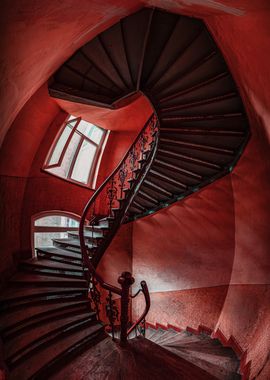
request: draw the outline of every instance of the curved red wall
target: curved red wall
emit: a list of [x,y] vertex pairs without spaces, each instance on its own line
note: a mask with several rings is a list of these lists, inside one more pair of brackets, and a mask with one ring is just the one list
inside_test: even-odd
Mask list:
[[[247,361],[252,360],[251,376],[263,380],[269,377],[269,321],[269,247],[270,202],[269,185],[269,157],[270,117],[269,109],[270,23],[269,1],[238,0],[200,1],[193,0],[168,2],[156,0],[148,3],[177,12],[204,18],[214,37],[222,50],[240,89],[250,117],[252,133],[251,140],[234,172],[193,196],[158,213],[135,223],[133,227],[132,245],[128,242],[128,249],[133,251],[133,269],[137,279],[144,277],[151,284],[153,305],[149,320],[197,328],[200,323],[214,330],[220,329],[227,340],[231,334],[247,353]],[[5,97],[1,105],[1,132],[3,137],[16,118],[6,137],[0,154],[1,182],[1,237],[1,268],[9,268],[12,263],[11,255],[20,249],[29,250],[29,223],[30,215],[43,209],[59,208],[66,209],[79,213],[89,195],[89,190],[72,185],[38,171],[64,115],[56,103],[49,99],[45,86],[38,90],[61,63],[81,45],[119,18],[134,11],[143,4],[138,1],[110,0],[105,3],[82,0],[78,8],[76,0],[69,0],[68,5],[47,1],[37,6],[29,2],[15,1],[8,11],[1,12],[5,29],[2,52],[2,87]],[[160,246],[155,243],[157,232],[166,238]],[[134,131],[122,140],[127,146],[135,135]],[[124,144],[115,155],[115,163],[125,149]],[[100,174],[104,177],[109,169],[105,163]],[[111,150],[114,145],[111,139]]]

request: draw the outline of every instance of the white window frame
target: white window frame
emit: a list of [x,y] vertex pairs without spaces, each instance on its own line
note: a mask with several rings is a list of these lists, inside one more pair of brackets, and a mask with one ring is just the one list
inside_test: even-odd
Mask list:
[[35,226],[35,221],[39,219],[43,218],[47,216],[62,216],[70,218],[76,220],[79,224],[80,222],[80,216],[74,213],[60,210],[50,210],[48,211],[43,211],[33,215],[31,218],[31,239],[32,257],[36,259],[37,255],[35,249],[35,241],[34,234],[38,232],[40,233],[57,232],[78,231],[79,227],[73,227],[41,226]]

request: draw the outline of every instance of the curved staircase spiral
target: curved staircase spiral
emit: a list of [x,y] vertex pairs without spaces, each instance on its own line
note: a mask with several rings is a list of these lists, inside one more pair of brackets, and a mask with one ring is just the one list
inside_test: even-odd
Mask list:
[[[63,246],[59,247],[38,249],[38,255],[36,259],[25,260],[20,263],[19,270],[11,279],[5,292],[0,301],[0,325],[4,359],[7,369],[7,379],[14,380],[117,380],[121,379],[138,380],[143,379],[178,380],[236,380],[241,378],[238,372],[239,362],[231,348],[224,347],[216,340],[204,335],[195,335],[186,331],[178,332],[171,329],[167,330],[147,328],[145,338],[133,332],[126,345],[122,346],[112,340],[110,336],[105,332],[103,324],[97,320],[97,316],[90,306],[87,283],[84,278],[81,259],[79,254]],[[66,263],[59,263],[55,258],[60,258]]]
[[249,135],[248,121],[239,92],[219,49],[202,21],[152,8],[145,8],[117,22],[78,50],[55,74],[49,88],[50,96],[76,102],[108,108],[112,110],[125,106],[141,95],[145,96],[152,105],[153,113],[119,165],[95,193],[88,203],[83,214],[79,231],[71,231],[67,239],[54,239],[54,247],[37,249],[37,258],[21,261],[19,271],[13,276],[1,301],[1,311],[0,318],[5,360],[10,372],[10,379],[123,379],[219,379],[223,380],[238,379],[238,361],[228,349],[223,348],[215,341],[201,337],[193,337],[186,333],[147,331],[146,338],[135,337],[129,341],[126,347],[113,344],[90,305],[88,292],[89,282],[93,281],[92,269],[96,267],[121,224],[150,214],[186,197],[231,171],[239,158],[247,142]]
[[145,8],[123,19],[82,47],[58,69],[49,90],[51,96],[78,102],[114,109],[133,101],[137,94],[142,94],[148,98],[159,121],[159,130],[158,147],[154,160],[128,211],[129,220],[144,216],[193,193],[232,170],[243,150],[248,138],[249,130],[248,122],[239,92],[219,49],[201,20],[178,15],[155,9]]

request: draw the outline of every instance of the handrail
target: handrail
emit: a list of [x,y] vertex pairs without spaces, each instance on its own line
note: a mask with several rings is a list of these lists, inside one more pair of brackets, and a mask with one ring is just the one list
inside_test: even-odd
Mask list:
[[[114,323],[117,318],[118,313],[115,302],[112,298],[112,293],[119,295],[121,299],[121,335],[120,340],[123,344],[126,342],[128,334],[144,319],[150,308],[150,298],[147,285],[145,281],[141,282],[141,290],[144,294],[146,305],[145,309],[142,315],[128,331],[128,306],[130,298],[129,292],[130,286],[135,282],[130,272],[123,272],[118,281],[121,286],[121,288],[105,282],[101,275],[97,273],[96,266],[102,255],[105,251],[119,227],[123,221],[127,211],[132,203],[153,161],[157,151],[159,131],[158,130],[158,119],[156,114],[152,113],[143,128],[138,135],[117,166],[99,187],[88,201],[83,211],[80,222],[79,229],[79,235],[83,264],[88,271],[89,288],[92,302],[93,302],[99,319],[100,291],[96,286],[98,283],[101,288],[109,291],[109,295],[105,300],[109,302],[106,307],[106,314],[112,328],[112,332],[114,332]],[[107,233],[92,249],[94,256],[90,258],[88,255],[89,249],[86,244],[84,233],[87,214],[91,211],[93,215],[90,219],[90,225],[94,225],[96,218],[95,211],[96,199],[100,194],[102,203],[107,211],[107,216],[104,220],[108,223]],[[119,208],[113,208],[114,201],[118,201],[120,205]],[[109,202],[109,203],[104,202],[104,194]],[[109,211],[106,209],[109,204]],[[128,188],[123,188],[129,184]],[[123,196],[125,190],[127,193]],[[104,188],[105,192],[101,193]],[[127,178],[131,175],[130,179]]]
[[97,273],[88,256],[87,255],[84,257],[85,263],[90,271],[94,277],[102,287],[103,288],[105,289],[121,296],[122,294],[122,289],[120,288],[107,283],[103,280],[102,276],[101,276]]
[[[137,320],[129,329],[127,332],[127,336],[144,320],[150,308],[151,303],[150,298],[148,287],[145,281],[141,281],[142,292],[143,292],[145,300],[145,307],[144,311],[140,317]],[[139,294],[139,290],[136,294],[137,295]]]
[[112,172],[99,187],[94,193],[87,203],[84,209],[82,214],[79,229],[80,238],[82,233],[83,235],[83,230],[88,210],[89,210],[90,205],[94,202],[98,195],[103,189],[110,180],[117,172],[121,167],[123,163],[127,158],[130,152],[134,146],[135,146],[144,130],[145,130],[154,114],[153,112],[150,117],[148,119],[143,128],[137,136],[136,138],[130,147],[125,154],[123,158]]
[[108,183],[112,177],[116,174],[125,160],[127,159],[130,152],[136,144],[140,137],[147,127],[152,118],[154,114],[153,112],[145,124],[143,128],[138,135],[130,147],[125,154],[123,158],[112,172],[99,187],[92,196],[87,203],[83,211],[80,222],[79,229],[79,233],[80,245],[84,262],[93,276],[94,276],[101,286],[108,290],[110,290],[115,293],[121,295],[121,289],[106,283],[100,275],[96,271],[87,254],[87,250],[84,238],[84,226],[86,221],[87,213],[90,207],[94,202],[100,193]]

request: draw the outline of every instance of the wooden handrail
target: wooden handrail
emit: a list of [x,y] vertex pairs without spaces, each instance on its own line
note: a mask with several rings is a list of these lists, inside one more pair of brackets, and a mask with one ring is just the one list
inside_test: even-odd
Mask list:
[[141,285],[142,291],[144,295],[145,301],[145,307],[144,311],[140,317],[137,320],[129,329],[127,332],[127,336],[143,321],[148,313],[149,310],[151,305],[150,296],[147,284],[145,281],[141,281]]
[[84,228],[87,215],[89,209],[106,185],[117,172],[121,167],[123,163],[127,158],[130,152],[136,144],[140,137],[147,127],[149,123],[154,115],[153,112],[145,124],[145,125],[136,138],[130,147],[125,154],[123,158],[112,172],[99,187],[92,196],[87,203],[83,211],[80,222],[79,229],[79,233],[80,245],[82,253],[84,263],[88,268],[90,272],[96,279],[102,287],[115,293],[121,295],[122,290],[119,288],[106,283],[100,275],[96,271],[87,254],[87,250],[84,238]]
[[[142,291],[144,294],[146,302],[146,307],[142,315],[131,328],[127,331],[128,319],[129,289],[134,281],[131,274],[124,271],[117,281],[121,284],[121,288],[105,282],[101,275],[97,273],[95,265],[100,258],[102,253],[107,248],[120,225],[123,221],[126,213],[132,202],[152,163],[157,151],[159,132],[152,130],[151,135],[153,139],[150,145],[149,155],[146,157],[144,165],[136,178],[136,182],[127,195],[125,202],[119,212],[103,243],[96,252],[96,256],[94,256],[94,265],[88,254],[88,249],[85,242],[84,233],[84,229],[87,215],[90,209],[94,205],[97,198],[110,180],[114,181],[114,177],[126,163],[129,156],[136,148],[140,138],[144,141],[146,134],[146,128],[157,127],[158,124],[150,124],[159,122],[157,116],[154,112],[149,118],[143,128],[138,135],[117,166],[95,192],[86,204],[81,217],[79,228],[79,236],[83,262],[84,266],[88,269],[90,275],[89,280],[92,284],[93,293],[98,295],[92,297],[96,305],[97,313],[99,312],[98,304],[100,299],[99,292],[96,287],[96,283],[109,292],[111,298],[111,293],[118,294],[121,298],[121,336],[120,341],[125,344],[128,334],[144,319],[150,308],[150,298],[147,285],[145,281],[141,282]],[[97,217],[93,216],[90,221],[90,225],[94,223]],[[110,321],[113,326],[113,314],[112,312]],[[144,154],[145,147],[142,151]]]
[[121,167],[123,163],[127,158],[130,152],[136,144],[138,141],[141,135],[147,127],[154,114],[153,112],[145,124],[145,125],[136,138],[130,147],[125,154],[123,158],[112,172],[99,187],[94,193],[87,203],[83,211],[81,218],[79,230],[80,236],[83,235],[83,230],[87,214],[88,211],[90,207],[94,202],[99,194],[110,180]]

